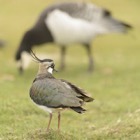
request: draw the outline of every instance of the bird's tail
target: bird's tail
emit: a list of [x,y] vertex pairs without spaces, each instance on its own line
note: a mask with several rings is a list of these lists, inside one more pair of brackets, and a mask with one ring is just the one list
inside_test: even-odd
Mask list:
[[86,110],[81,107],[72,107],[70,108],[76,112],[81,114],[85,112]]

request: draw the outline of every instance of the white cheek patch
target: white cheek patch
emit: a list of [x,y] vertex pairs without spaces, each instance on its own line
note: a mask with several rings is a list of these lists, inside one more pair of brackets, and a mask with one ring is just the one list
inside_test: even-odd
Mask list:
[[53,72],[53,68],[49,67],[48,70],[48,72],[52,74]]

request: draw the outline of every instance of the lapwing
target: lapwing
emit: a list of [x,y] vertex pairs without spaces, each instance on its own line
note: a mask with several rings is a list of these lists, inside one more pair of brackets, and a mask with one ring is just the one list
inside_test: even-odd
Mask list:
[[111,12],[101,7],[95,5],[91,3],[81,2],[63,2],[55,4],[54,4],[48,7],[42,12],[37,21],[32,28],[27,31],[24,35],[17,50],[15,58],[19,63],[19,70],[22,71],[24,70],[24,65],[22,64],[25,64],[24,56],[26,53],[29,54],[31,49],[35,46],[38,46],[45,43],[54,43],[59,45],[61,49],[61,59],[60,68],[64,70],[65,64],[66,45],[67,46],[72,46],[69,44],[78,43],[82,44],[86,48],[88,56],[89,62],[89,66],[88,70],[91,71],[93,70],[93,59],[92,55],[91,46],[90,47],[91,42],[96,36],[104,34],[113,33],[124,33],[128,31],[131,27],[130,25],[126,23],[116,19],[112,17]]
[[30,96],[31,98],[39,108],[41,108],[46,111],[49,112],[50,117],[49,122],[47,127],[47,131],[49,131],[49,129],[54,111],[58,113],[58,130],[60,130],[60,115],[61,111],[66,109],[70,109],[78,113],[82,113],[86,111],[83,107],[82,109],[82,107],[85,102],[89,102],[93,101],[93,98],[91,97],[84,91],[80,88],[69,82],[65,80],[59,79],[57,79],[52,75],[55,70],[55,65],[52,59],[40,59],[31,51],[32,56],[39,64],[39,69],[36,77],[34,80],[30,89]]

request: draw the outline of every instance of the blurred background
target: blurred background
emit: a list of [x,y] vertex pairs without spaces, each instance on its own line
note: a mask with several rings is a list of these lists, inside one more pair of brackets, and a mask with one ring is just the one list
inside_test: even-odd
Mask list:
[[[134,27],[128,34],[111,34],[97,37],[92,44],[95,67],[93,74],[88,74],[86,71],[88,65],[88,61],[85,49],[79,45],[77,45],[68,49],[66,57],[66,62],[67,66],[65,71],[54,74],[56,77],[68,80],[78,85],[90,93],[95,98],[94,102],[86,106],[88,111],[82,116],[69,111],[64,113],[62,124],[62,130],[67,133],[64,134],[64,138],[70,139],[72,137],[79,139],[91,139],[94,137],[97,139],[121,138],[132,139],[140,139],[139,129],[140,131],[140,106],[139,102],[140,96],[139,92],[140,88],[139,84],[140,82],[140,35],[140,21],[139,17],[140,9],[140,0],[87,0],[87,2],[92,2],[107,9],[109,9],[116,18],[128,23]],[[24,33],[33,26],[41,12],[48,6],[54,3],[62,1],[60,0],[42,0],[36,1],[30,0],[0,0],[0,40],[4,42],[4,47],[0,47],[0,125],[0,139],[4,140],[15,139],[40,139],[40,135],[42,140],[47,138],[44,131],[47,124],[48,114],[37,109],[32,103],[29,98],[29,89],[38,69],[38,65],[35,63],[31,63],[31,66],[27,69],[23,75],[19,75],[14,58],[17,49]],[[52,58],[56,63],[56,67],[59,67],[59,48],[52,44],[46,44],[39,48],[35,48],[35,52],[42,53]],[[52,127],[55,128],[57,122],[54,121]],[[55,140],[55,130],[51,135]],[[86,136],[82,134],[86,132]],[[67,125],[69,122],[69,128]]]

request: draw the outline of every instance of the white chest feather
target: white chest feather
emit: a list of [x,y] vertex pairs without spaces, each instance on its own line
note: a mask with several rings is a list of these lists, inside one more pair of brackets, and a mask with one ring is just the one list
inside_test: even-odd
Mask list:
[[45,22],[49,28],[53,36],[55,41],[60,44],[65,44],[63,45],[70,43],[78,43],[76,42],[84,43],[88,43],[96,34],[96,28],[93,24],[92,22],[87,21],[83,19],[74,18],[69,15],[66,13],[59,10],[55,10],[49,14],[45,21]]

